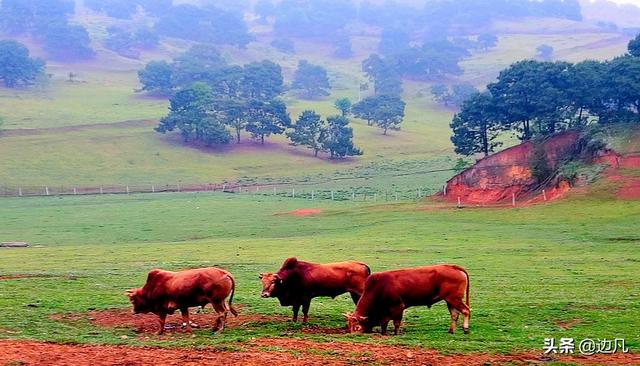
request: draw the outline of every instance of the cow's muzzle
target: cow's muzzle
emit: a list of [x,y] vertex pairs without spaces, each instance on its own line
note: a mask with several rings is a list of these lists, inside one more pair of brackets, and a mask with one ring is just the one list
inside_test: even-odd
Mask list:
[[262,292],[261,295],[262,298],[266,298],[270,297],[270,294],[267,292]]

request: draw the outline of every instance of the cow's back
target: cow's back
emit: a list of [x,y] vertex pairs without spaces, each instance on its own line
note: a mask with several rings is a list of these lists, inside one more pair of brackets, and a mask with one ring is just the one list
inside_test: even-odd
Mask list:
[[377,302],[386,303],[392,303],[400,300],[406,307],[420,305],[430,305],[442,299],[447,293],[455,291],[465,287],[468,280],[465,271],[459,267],[450,265],[436,265],[395,270],[376,273],[369,276],[365,285],[365,295],[373,296]]
[[350,261],[322,264],[300,261],[289,261],[285,263],[278,273],[282,276],[290,279],[287,285],[287,292],[295,292],[314,297],[317,296],[329,296],[334,297],[346,292],[354,291],[358,293],[363,293],[365,279],[370,273],[369,267],[362,262]]
[[198,268],[177,272],[154,270],[145,287],[149,286],[149,297],[153,298],[166,297],[177,299],[183,299],[193,301],[197,298],[202,298],[207,297],[229,286],[231,282],[224,280],[231,275],[226,271],[216,268]]

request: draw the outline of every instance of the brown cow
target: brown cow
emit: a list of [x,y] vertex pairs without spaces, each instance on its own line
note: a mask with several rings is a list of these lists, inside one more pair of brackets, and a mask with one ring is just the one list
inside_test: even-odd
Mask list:
[[[201,268],[187,270],[179,272],[173,272],[156,269],[149,272],[146,283],[144,287],[126,291],[133,306],[134,313],[153,313],[159,316],[160,326],[159,334],[163,333],[167,314],[172,314],[179,309],[183,318],[183,324],[186,328],[187,332],[191,332],[191,323],[189,319],[189,307],[205,306],[210,302],[219,316],[213,331],[223,331],[228,311],[237,316],[236,310],[231,306],[235,290],[235,280],[229,272],[216,268]],[[228,306],[224,301],[229,296]]]
[[344,293],[349,292],[355,305],[359,299],[364,289],[364,282],[371,272],[366,263],[352,261],[324,264],[319,264],[301,261],[294,258],[287,258],[277,273],[263,273],[259,275],[263,285],[262,298],[277,297],[281,306],[293,306],[293,321],[297,322],[298,312],[301,305],[303,313],[303,322],[307,322],[311,298],[322,296],[335,297]]
[[[429,307],[433,304],[442,300],[446,302],[451,315],[451,324],[448,333],[454,333],[459,313],[464,315],[463,327],[464,333],[468,335],[470,314],[469,281],[468,273],[461,267],[454,265],[436,265],[414,268],[404,269],[375,273],[368,277],[363,295],[357,304],[355,312],[351,314],[345,314],[350,332],[370,332],[374,326],[381,325],[381,334],[386,334],[388,322],[393,320],[395,329],[394,333],[398,335],[404,309],[413,306],[425,305]],[[462,301],[466,293],[466,304]]]

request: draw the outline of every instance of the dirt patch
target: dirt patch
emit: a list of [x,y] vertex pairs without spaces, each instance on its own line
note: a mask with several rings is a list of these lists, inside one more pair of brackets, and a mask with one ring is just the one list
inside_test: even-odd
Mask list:
[[306,209],[299,209],[285,213],[287,215],[297,216],[301,217],[319,214],[323,212],[323,210],[322,209],[314,208],[308,208]]
[[59,276],[48,275],[42,274],[43,275],[31,274],[17,274],[15,275],[0,275],[0,280],[14,280],[18,279],[37,278],[46,278],[61,277]]
[[575,318],[577,319],[572,319],[564,321],[555,321],[555,324],[562,330],[567,330],[583,322],[583,320],[581,319]]
[[500,355],[479,353],[460,355],[443,355],[434,350],[386,345],[363,344],[346,342],[319,342],[307,340],[287,338],[264,338],[241,344],[242,348],[236,351],[222,350],[211,347],[203,348],[172,348],[90,345],[57,344],[28,341],[0,341],[0,364],[33,365],[76,365],[80,366],[125,365],[243,365],[253,366],[262,365],[342,365],[365,364],[396,365],[408,364],[423,365],[465,365],[536,364],[551,360],[584,364],[631,365],[640,363],[640,358],[634,354],[597,355],[588,357],[574,355],[549,357],[538,351],[506,355]]
[[[50,317],[55,320],[72,322],[87,319],[93,324],[100,327],[115,328],[132,328],[137,333],[145,336],[155,334],[159,328],[159,324],[158,317],[153,314],[133,314],[130,309],[112,309],[114,310],[91,311],[86,313],[64,314],[55,314]],[[226,327],[233,328],[243,328],[250,327],[254,323],[277,322],[285,321],[289,318],[282,316],[271,316],[256,314],[243,314],[242,312],[236,317],[230,314],[227,318]],[[212,329],[212,328],[219,316],[210,309],[199,312],[192,309],[190,317],[191,322],[197,324],[200,329]],[[177,332],[182,332],[182,318],[179,312],[167,317],[164,330],[168,333]]]
[[623,179],[622,186],[617,193],[617,197],[626,200],[640,200],[640,177],[626,177]]

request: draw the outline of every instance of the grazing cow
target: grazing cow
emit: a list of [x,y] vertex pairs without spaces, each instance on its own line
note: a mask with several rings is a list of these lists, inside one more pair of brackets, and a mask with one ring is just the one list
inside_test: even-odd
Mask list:
[[300,261],[295,258],[287,258],[277,273],[263,273],[259,275],[263,286],[261,297],[265,298],[270,297],[277,297],[281,306],[293,306],[293,321],[297,322],[298,312],[301,305],[303,313],[303,322],[307,322],[311,298],[322,296],[335,297],[344,293],[349,292],[355,305],[359,299],[364,289],[364,282],[371,272],[368,266],[362,262],[350,261],[336,263],[320,264]]
[[[386,334],[388,322],[393,320],[396,336],[399,332],[404,309],[413,306],[425,305],[429,307],[433,304],[442,300],[446,301],[451,317],[451,324],[448,333],[454,333],[459,313],[464,315],[463,328],[465,334],[469,333],[470,306],[469,291],[469,277],[467,272],[461,267],[454,265],[436,265],[414,268],[404,269],[375,273],[368,277],[363,294],[353,314],[344,314],[347,318],[349,331],[353,333],[371,332],[374,326],[381,325],[381,334]],[[462,301],[466,293],[466,304]]]
[[[166,316],[180,309],[183,319],[183,324],[186,328],[187,332],[191,332],[191,323],[189,319],[189,307],[205,306],[210,302],[219,316],[213,331],[223,331],[228,310],[235,316],[238,312],[231,306],[235,290],[235,280],[229,272],[216,268],[201,268],[187,270],[179,272],[173,272],[156,269],[149,272],[146,283],[144,287],[127,291],[127,295],[133,305],[133,313],[153,313],[159,316],[160,326],[158,334],[163,334]],[[228,306],[224,301],[229,296]]]

